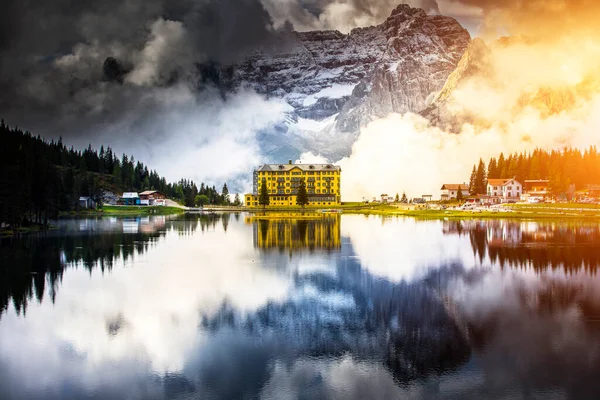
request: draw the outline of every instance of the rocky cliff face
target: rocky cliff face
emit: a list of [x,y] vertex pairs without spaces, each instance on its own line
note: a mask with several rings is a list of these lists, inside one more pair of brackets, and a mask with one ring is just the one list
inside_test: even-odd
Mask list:
[[372,77],[362,81],[345,106],[336,123],[337,128],[342,131],[354,131],[375,118],[394,112],[402,113],[411,112],[417,113],[425,109],[432,98],[443,86],[450,73],[455,69],[470,41],[469,33],[454,19],[442,16],[427,16],[423,10],[411,8],[401,4],[378,29],[386,37],[386,48],[382,57],[375,67]]
[[302,151],[315,150],[327,156],[338,157],[349,153],[352,142],[361,127],[372,120],[394,112],[422,112],[442,87],[461,59],[470,41],[469,33],[453,18],[427,15],[424,11],[403,4],[397,7],[386,21],[378,26],[354,29],[348,35],[336,31],[292,32],[282,33],[279,42],[266,46],[242,63],[227,71],[227,87],[249,87],[261,93],[282,98],[294,108],[286,121],[275,130],[277,134],[286,133],[286,146]]

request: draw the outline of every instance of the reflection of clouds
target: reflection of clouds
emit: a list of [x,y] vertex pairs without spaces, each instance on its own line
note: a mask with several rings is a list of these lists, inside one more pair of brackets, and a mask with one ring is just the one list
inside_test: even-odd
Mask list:
[[266,399],[280,400],[306,398],[353,399],[383,399],[402,398],[403,391],[396,385],[392,376],[383,366],[368,362],[359,362],[347,356],[336,360],[298,359],[291,365],[281,362],[275,363],[271,376],[262,391],[261,398]]
[[[91,275],[83,268],[65,270],[57,303],[30,304],[26,318],[18,318],[11,309],[0,321],[0,354],[13,360],[33,357],[27,351],[34,350],[37,357],[58,357],[57,349],[66,346],[87,359],[88,367],[110,360],[122,362],[128,359],[148,359],[155,371],[174,371],[182,368],[187,354],[197,343],[199,323],[203,315],[212,316],[224,301],[242,312],[253,311],[270,300],[276,300],[286,296],[289,284],[287,277],[276,271],[262,268],[259,263],[253,263],[256,254],[249,239],[251,232],[243,224],[228,229],[226,236],[221,230],[182,238],[174,231],[169,232],[161,245],[136,258],[135,263],[115,267],[110,274],[103,275],[96,269]],[[8,346],[9,341],[13,341],[15,330],[26,333],[19,346]],[[115,320],[119,326],[115,333]]]
[[472,345],[478,349],[479,362],[487,381],[486,387],[495,389],[499,394],[523,385],[531,393],[544,393],[552,398],[598,398],[597,373],[600,366],[600,339],[598,335],[598,316],[600,312],[600,293],[596,290],[600,283],[600,277],[591,275],[583,270],[577,273],[565,273],[561,270],[550,270],[540,273],[533,270],[492,268],[474,280],[468,275],[451,283],[447,291],[458,305],[471,333]]
[[[342,216],[343,247],[337,252],[261,252],[252,245],[252,227],[230,220],[226,234],[218,223],[203,233],[189,225],[170,227],[150,250],[136,255],[134,261],[118,259],[110,274],[71,265],[65,271],[55,304],[30,301],[25,318],[17,316],[12,308],[0,319],[0,387],[9,382],[8,398],[24,398],[24,393],[43,392],[45,398],[86,397],[147,399],[160,398],[328,398],[351,399],[374,398],[485,398],[546,396],[589,398],[600,366],[600,340],[589,321],[600,316],[600,277],[584,272],[566,274],[562,269],[537,270],[502,267],[485,257],[479,268],[468,232],[459,233],[438,221],[419,222],[409,219],[389,219]],[[526,232],[541,230],[529,224]],[[495,229],[495,224],[483,223],[484,227]],[[468,329],[468,341],[462,334]]]
[[368,399],[471,399],[486,398],[483,376],[467,367],[455,372],[450,372],[399,385],[387,369],[380,364],[370,361],[356,359],[347,355],[336,359],[300,358],[291,363],[280,361],[274,363],[271,374],[261,393],[261,400],[280,400],[305,398],[357,400]]
[[410,218],[384,218],[376,216],[369,217],[350,215],[343,218],[342,223],[342,235],[350,238],[353,248],[363,267],[373,274],[397,282],[403,280],[410,281],[425,276],[429,268],[453,262],[461,262],[466,266],[473,265],[473,257],[471,248],[468,242],[456,235],[444,236],[441,221],[420,221]]

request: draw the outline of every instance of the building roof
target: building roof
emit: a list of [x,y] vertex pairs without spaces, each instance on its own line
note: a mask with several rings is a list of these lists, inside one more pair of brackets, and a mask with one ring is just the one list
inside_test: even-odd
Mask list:
[[162,194],[163,193],[157,190],[146,190],[148,191],[144,191],[138,194],[141,195],[151,195],[157,193],[158,193]]
[[501,178],[499,179],[488,179],[488,185],[497,186],[503,186],[514,180],[514,178]]
[[259,167],[256,171],[264,172],[277,171],[289,171],[294,168],[298,168],[303,171],[341,171],[341,167],[331,164],[293,164],[290,163],[286,164],[265,164]]
[[545,187],[549,186],[549,180],[525,180],[524,182],[524,186],[527,191],[531,190],[534,187]]
[[139,196],[137,192],[124,192],[122,196],[122,198],[139,198]]
[[440,190],[459,190],[459,187],[464,190],[468,190],[469,189],[468,185],[464,184],[443,184],[443,185]]
[[79,199],[79,201],[86,201],[91,198],[88,196],[81,196]]

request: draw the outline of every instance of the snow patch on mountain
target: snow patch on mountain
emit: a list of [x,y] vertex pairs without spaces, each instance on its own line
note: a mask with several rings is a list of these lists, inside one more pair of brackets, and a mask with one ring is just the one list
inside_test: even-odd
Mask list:
[[395,9],[382,25],[354,29],[348,34],[332,31],[290,32],[282,33],[280,42],[261,48],[245,61],[234,67],[230,79],[233,86],[247,87],[269,98],[278,97],[287,102],[292,108],[272,130],[263,132],[262,148],[269,158],[295,158],[305,151],[321,154],[333,160],[348,156],[361,128],[373,120],[394,113],[421,113],[441,89],[463,55],[470,41],[469,33],[453,18],[436,15],[427,15],[425,11],[402,4]]
[[335,84],[331,86],[326,88],[325,88],[314,94],[308,96],[304,98],[303,105],[305,107],[311,106],[318,102],[318,98],[328,98],[339,99],[351,95],[353,90],[356,85],[354,84]]

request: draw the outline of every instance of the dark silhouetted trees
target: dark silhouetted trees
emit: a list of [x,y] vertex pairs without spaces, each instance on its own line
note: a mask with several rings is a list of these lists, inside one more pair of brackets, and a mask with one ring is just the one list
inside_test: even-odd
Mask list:
[[[506,156],[501,153],[499,157],[490,159],[487,169],[487,179],[514,178],[522,184],[526,180],[535,180],[544,179],[549,180],[550,190],[556,195],[567,192],[571,184],[577,189],[585,188],[587,184],[600,184],[600,156],[594,145],[583,151],[571,148],[566,148],[560,151],[556,150],[548,151],[538,149],[528,153],[516,153]],[[471,178],[471,194],[480,193],[480,185],[482,161],[480,160],[479,167],[474,166]]]
[[48,142],[16,127],[11,129],[1,120],[0,126],[0,223],[15,227],[36,223],[46,225],[48,220],[58,217],[59,211],[69,211],[78,207],[79,196],[90,196],[100,204],[104,191],[112,191],[116,193],[128,191],[158,190],[188,206],[193,206],[197,195],[206,195],[209,204],[225,204],[229,197],[218,193],[214,186],[210,187],[201,183],[200,190],[193,181],[183,179],[175,183],[167,183],[166,179],[131,156],[123,154],[121,158],[117,157],[111,148],[102,146],[99,152],[89,146],[83,151],[67,148],[61,140]]
[[259,205],[263,206],[263,208],[264,208],[269,205],[270,201],[270,200],[266,183],[262,182],[259,193]]
[[308,204],[308,196],[306,187],[306,183],[302,179],[298,188],[297,194],[296,203],[302,207],[303,207]]

